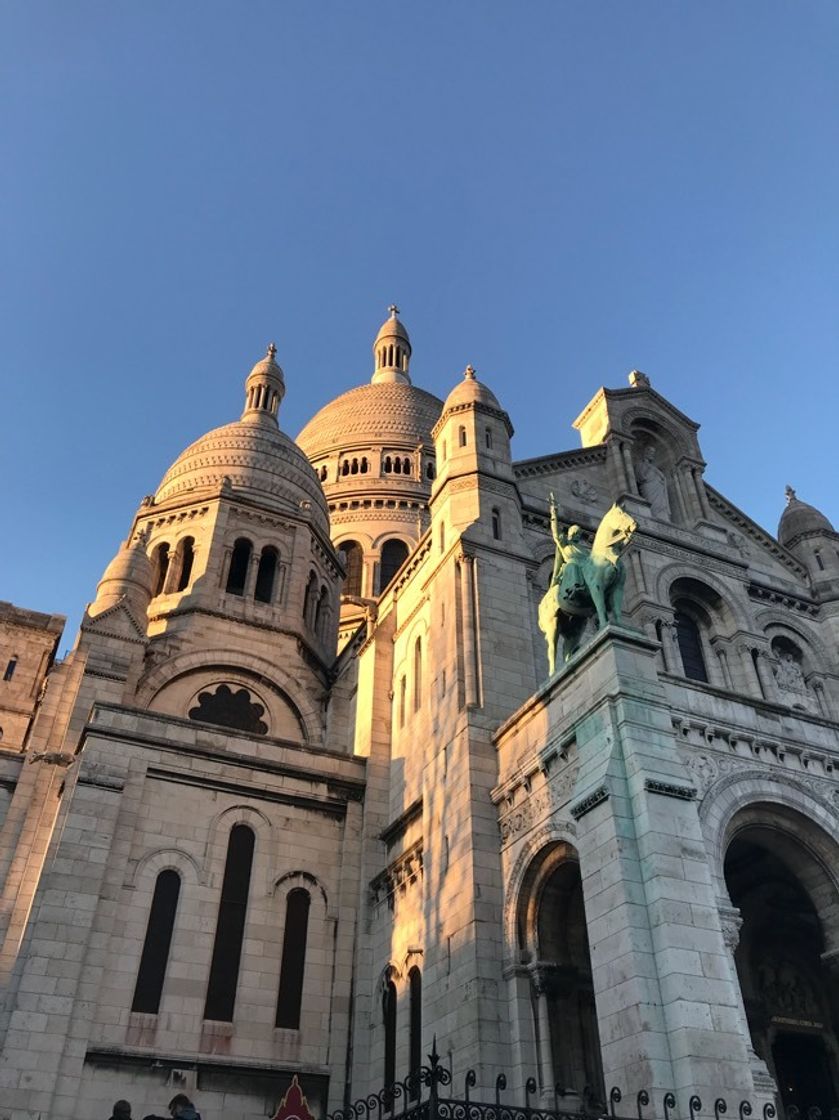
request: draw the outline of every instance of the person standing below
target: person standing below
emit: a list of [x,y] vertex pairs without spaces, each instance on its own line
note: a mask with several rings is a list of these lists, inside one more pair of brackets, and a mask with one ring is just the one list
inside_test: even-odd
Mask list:
[[131,1120],[131,1104],[126,1100],[122,1099],[116,1101],[113,1106],[111,1120]]
[[[197,1111],[189,1098],[183,1092],[175,1095],[169,1103],[168,1110],[173,1120],[201,1120],[201,1116]],[[144,1120],[166,1120],[164,1118],[151,1114],[144,1117]]]

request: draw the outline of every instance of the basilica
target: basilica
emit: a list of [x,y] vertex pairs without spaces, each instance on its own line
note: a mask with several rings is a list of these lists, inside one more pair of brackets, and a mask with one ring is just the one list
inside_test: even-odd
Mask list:
[[[374,340],[372,377],[324,406],[294,439],[281,428],[286,379],[273,344],[245,378],[242,416],[188,445],[137,509],[85,612],[72,652],[57,659],[63,618],[0,602],[0,1120],[94,1120],[124,1097],[140,1118],[185,1092],[207,1120],[258,1120],[272,1115],[295,1074],[316,1117],[405,1079],[435,1046],[454,1084],[489,1102],[503,1072],[510,1101],[597,1115],[618,1088],[631,1116],[639,1093],[647,1093],[646,1117],[687,1118],[723,1099],[784,1117],[839,1104],[839,537],[826,516],[788,489],[774,537],[706,482],[697,425],[636,370],[622,386],[598,388],[573,422],[577,445],[518,462],[510,454],[514,418],[471,366],[442,401],[416,384],[410,337],[393,307]],[[612,560],[620,578],[601,612],[583,577],[618,514],[624,534]]]

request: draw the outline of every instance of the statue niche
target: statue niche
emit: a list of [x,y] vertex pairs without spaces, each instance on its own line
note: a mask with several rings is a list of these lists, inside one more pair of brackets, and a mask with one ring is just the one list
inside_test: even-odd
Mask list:
[[636,480],[640,495],[649,502],[652,517],[664,521],[670,521],[672,517],[666,475],[658,464],[656,447],[652,444],[647,444],[642,451],[640,460],[636,464]]

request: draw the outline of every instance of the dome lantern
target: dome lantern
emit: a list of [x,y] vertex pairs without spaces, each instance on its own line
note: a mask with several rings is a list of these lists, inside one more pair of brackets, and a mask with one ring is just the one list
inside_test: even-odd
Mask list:
[[374,368],[372,383],[391,382],[402,384],[410,384],[409,366],[411,353],[411,345],[407,330],[397,317],[399,308],[393,303],[388,309],[390,313],[389,317],[382,325],[373,344]]
[[245,407],[241,417],[242,422],[277,425],[277,411],[285,393],[285,387],[283,371],[275,361],[276,347],[272,341],[267,349],[266,357],[255,364],[245,382]]

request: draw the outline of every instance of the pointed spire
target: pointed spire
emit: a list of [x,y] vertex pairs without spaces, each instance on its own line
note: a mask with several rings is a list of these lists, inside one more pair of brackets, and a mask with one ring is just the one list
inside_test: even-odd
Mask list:
[[245,406],[241,419],[248,422],[277,426],[277,411],[285,393],[284,375],[282,370],[275,360],[277,349],[275,343],[271,342],[268,346],[265,357],[254,365],[245,382]]
[[412,350],[407,330],[398,318],[399,309],[394,303],[388,307],[389,317],[382,325],[373,344],[374,368],[372,383],[388,382],[404,384],[410,384],[409,365]]

